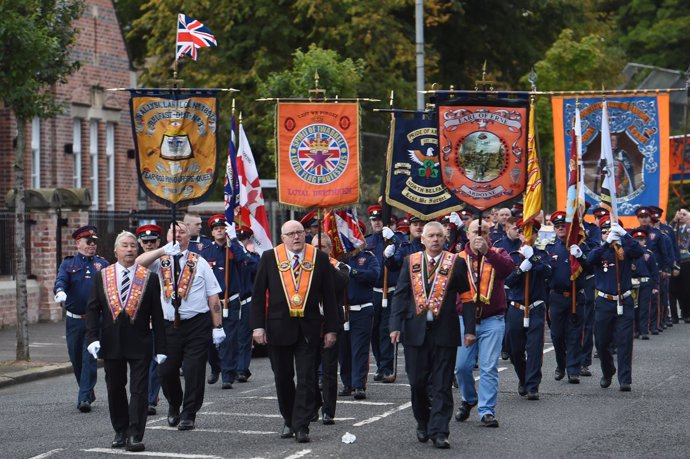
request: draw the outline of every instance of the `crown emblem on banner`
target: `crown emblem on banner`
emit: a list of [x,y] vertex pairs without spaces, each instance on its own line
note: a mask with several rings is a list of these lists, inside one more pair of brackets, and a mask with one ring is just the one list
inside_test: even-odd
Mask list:
[[310,151],[315,151],[328,150],[329,148],[329,142],[323,139],[315,139],[314,141],[310,143],[309,147]]

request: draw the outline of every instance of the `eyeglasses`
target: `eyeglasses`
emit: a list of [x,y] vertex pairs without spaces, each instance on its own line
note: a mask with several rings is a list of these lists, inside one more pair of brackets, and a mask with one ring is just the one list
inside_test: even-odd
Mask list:
[[283,236],[290,238],[292,238],[296,236],[301,236],[305,234],[305,232],[304,230],[300,230],[298,231],[294,231],[286,233],[283,233]]
[[87,239],[85,241],[87,245],[95,245],[97,244],[97,240],[93,238],[85,238]]
[[155,239],[153,240],[142,240],[142,244],[153,244],[157,242],[157,240]]

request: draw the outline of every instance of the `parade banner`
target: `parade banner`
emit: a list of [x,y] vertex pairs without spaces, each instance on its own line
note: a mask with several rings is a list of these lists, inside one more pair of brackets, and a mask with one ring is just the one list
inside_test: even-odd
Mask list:
[[140,184],[149,196],[157,201],[167,205],[188,205],[203,201],[211,190],[216,180],[216,171],[218,138],[218,101],[215,91],[197,91],[182,93],[165,93],[149,90],[131,90],[130,107],[136,154],[136,161]]
[[439,159],[437,124],[435,120],[423,119],[420,113],[413,118],[402,118],[403,114],[394,114],[391,124],[391,132],[387,154],[388,174],[386,178],[386,202],[394,207],[414,215],[424,220],[430,220],[457,210],[464,208],[464,204],[453,194],[449,193],[442,180]]
[[443,182],[451,193],[464,202],[482,211],[496,206],[504,202],[515,198],[525,191],[527,180],[528,101],[515,99],[495,100],[475,97],[445,102],[438,106],[438,122],[440,149],[440,160]]
[[[641,206],[653,205],[666,208],[668,196],[669,178],[669,95],[664,93],[651,96],[638,96],[606,97],[613,165],[612,170],[615,185],[611,191],[615,193],[618,216],[625,226],[636,225],[635,210]],[[568,97],[552,97],[554,136],[557,203],[559,209],[566,209],[568,163],[573,145],[571,132],[575,114],[576,103],[579,103],[582,129],[582,164],[584,180],[585,199],[595,206],[600,204],[602,191],[601,175],[602,125],[602,98],[583,95]]]
[[[675,184],[690,183],[690,136],[676,136],[672,136],[670,139],[670,169],[671,183]],[[685,137],[685,143],[683,141],[683,137]]]
[[360,197],[359,182],[359,103],[278,103],[277,108],[277,151],[276,155],[278,186],[278,198],[280,203],[303,208],[332,208],[357,203]]

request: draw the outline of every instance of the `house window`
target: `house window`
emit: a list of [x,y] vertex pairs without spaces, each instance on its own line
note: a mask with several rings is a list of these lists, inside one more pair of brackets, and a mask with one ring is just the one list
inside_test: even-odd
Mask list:
[[107,169],[106,183],[107,185],[107,210],[115,210],[115,127],[114,123],[106,123],[106,147]]
[[90,129],[89,150],[91,166],[91,176],[90,174],[91,187],[92,209],[98,209],[99,197],[98,163],[98,121],[93,119],[90,123]]
[[40,119],[36,116],[32,121],[32,127],[31,146],[32,150],[31,157],[31,188],[35,189],[40,188],[40,160],[41,152],[40,129]]
[[74,165],[73,186],[76,188],[82,188],[82,137],[81,133],[82,123],[82,119],[75,118],[73,121],[73,139],[72,144]]

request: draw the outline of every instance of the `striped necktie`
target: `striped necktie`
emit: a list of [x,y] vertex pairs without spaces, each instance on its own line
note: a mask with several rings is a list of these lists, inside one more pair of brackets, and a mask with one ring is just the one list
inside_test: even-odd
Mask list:
[[122,279],[120,291],[120,296],[122,304],[125,304],[129,290],[130,286],[129,270],[124,269],[122,275]]
[[300,259],[299,255],[295,254],[293,257],[293,275],[295,279],[299,276],[300,270]]

